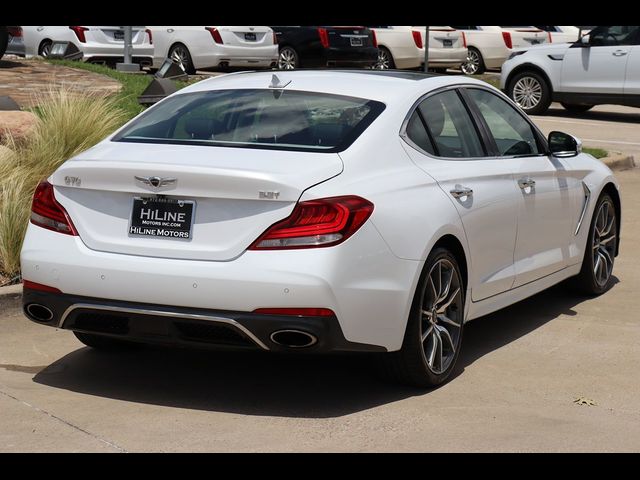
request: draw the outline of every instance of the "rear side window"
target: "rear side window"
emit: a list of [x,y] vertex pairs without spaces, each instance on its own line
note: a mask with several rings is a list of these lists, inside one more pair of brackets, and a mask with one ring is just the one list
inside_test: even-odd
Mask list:
[[311,92],[259,89],[242,89],[238,90],[221,90],[181,94],[168,99],[139,117],[113,139],[115,142],[190,144],[252,148],[333,152],[345,150],[371,123],[385,108],[383,103],[366,99]]
[[409,139],[417,146],[421,149],[431,154],[435,154],[431,141],[429,138],[423,122],[418,111],[416,109],[407,123],[406,133]]
[[426,98],[418,107],[435,145],[436,156],[456,158],[461,157],[481,157],[485,155],[479,136],[466,109],[455,91],[447,91]]

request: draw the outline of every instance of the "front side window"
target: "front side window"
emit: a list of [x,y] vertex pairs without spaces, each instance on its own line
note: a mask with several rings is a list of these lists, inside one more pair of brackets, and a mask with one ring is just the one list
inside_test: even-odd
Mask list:
[[495,141],[500,156],[535,155],[542,153],[537,141],[533,128],[514,107],[493,93],[480,89],[470,88],[466,91],[478,107]]
[[591,31],[589,35],[589,43],[593,46],[608,46],[633,45],[640,30],[640,26],[600,26]]
[[358,98],[311,92],[258,89],[240,89],[236,90],[219,90],[181,94],[168,99],[135,120],[115,137],[113,141],[141,143],[197,144],[202,145],[331,152],[344,150],[358,137],[386,107],[380,102]]
[[418,107],[421,115],[433,141],[436,156],[456,158],[467,157],[481,157],[485,155],[480,139],[470,117],[456,91],[450,90],[426,98]]

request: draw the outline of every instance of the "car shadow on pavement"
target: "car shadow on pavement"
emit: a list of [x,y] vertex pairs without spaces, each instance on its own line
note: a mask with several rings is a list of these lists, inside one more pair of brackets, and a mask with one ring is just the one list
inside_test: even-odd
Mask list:
[[550,117],[560,117],[565,118],[570,117],[573,119],[598,120],[602,121],[628,123],[640,123],[640,109],[637,109],[637,113],[624,112],[589,111],[581,113],[570,113],[563,108],[558,108],[550,107],[548,111],[543,115]]
[[[181,408],[254,415],[312,418],[338,417],[415,396],[428,395],[429,391],[400,386],[382,379],[377,373],[376,358],[368,355],[337,355],[329,356],[272,354],[252,351],[248,352],[171,349],[150,347],[117,353],[101,353],[88,348],[80,348],[59,359],[33,377],[33,382],[80,393],[133,402]],[[466,366],[564,314],[576,315],[573,306],[587,299],[571,293],[560,285],[520,303],[467,324],[461,355],[453,377],[461,377]]]
[[0,68],[3,69],[22,67],[25,65],[21,63],[8,60],[0,60]]

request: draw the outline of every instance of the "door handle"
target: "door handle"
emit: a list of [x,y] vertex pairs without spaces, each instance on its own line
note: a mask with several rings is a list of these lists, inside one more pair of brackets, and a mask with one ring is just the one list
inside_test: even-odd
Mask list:
[[451,189],[450,192],[453,197],[457,199],[459,198],[466,197],[471,197],[473,194],[473,190],[470,188],[459,185],[456,185],[455,188]]
[[525,177],[518,180],[518,184],[521,189],[529,188],[530,187],[534,187],[536,183],[535,180],[534,180],[529,177]]
[[628,52],[623,50],[617,50],[612,53],[613,56],[622,56],[627,55]]
[[172,28],[170,28],[168,29],[167,30],[168,33],[173,33],[174,31],[174,29]]

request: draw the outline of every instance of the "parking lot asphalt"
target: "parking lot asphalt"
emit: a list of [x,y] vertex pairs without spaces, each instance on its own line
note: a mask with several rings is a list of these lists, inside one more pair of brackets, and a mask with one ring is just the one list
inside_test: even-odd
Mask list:
[[0,452],[285,451],[640,451],[640,421],[640,315],[637,289],[640,284],[640,257],[635,240],[640,232],[640,168],[616,173],[622,184],[623,208],[622,246],[613,271],[617,281],[611,291],[595,299],[578,296],[561,285],[467,325],[459,364],[452,380],[437,390],[421,391],[386,383],[375,374],[369,356],[296,356],[160,349],[150,348],[119,354],[98,353],[82,346],[71,333],[38,326],[25,319],[20,311],[18,295],[0,298]]
[[546,135],[553,130],[558,130],[575,135],[580,138],[585,146],[601,148],[610,151],[615,151],[633,155],[636,161],[640,161],[640,109],[636,108],[612,105],[602,105],[596,106],[591,110],[582,114],[569,114],[559,103],[553,103],[545,115],[531,117]]

